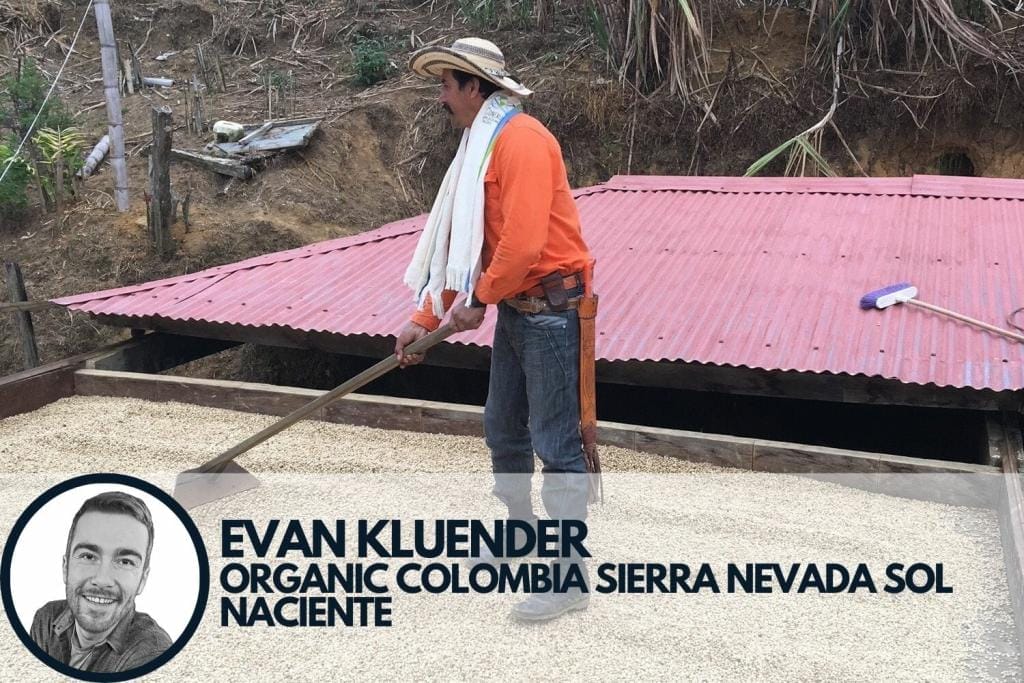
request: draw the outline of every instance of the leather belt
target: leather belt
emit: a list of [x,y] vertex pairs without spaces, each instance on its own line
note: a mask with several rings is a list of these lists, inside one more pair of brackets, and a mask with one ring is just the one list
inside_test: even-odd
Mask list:
[[[521,295],[515,298],[504,299],[504,303],[522,314],[535,314],[543,312],[550,312],[550,307],[546,299],[539,297]],[[582,296],[569,298],[568,303],[567,310],[577,309]]]
[[[570,290],[578,287],[582,287],[583,283],[580,273],[574,273],[564,277],[563,282],[564,289]],[[540,285],[537,285],[517,295],[517,297],[537,297],[541,298],[545,296],[544,288]]]

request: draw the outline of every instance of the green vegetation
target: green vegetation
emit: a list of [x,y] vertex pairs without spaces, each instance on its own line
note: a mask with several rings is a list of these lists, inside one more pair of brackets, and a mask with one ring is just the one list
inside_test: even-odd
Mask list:
[[59,159],[65,189],[71,190],[73,176],[83,165],[83,151],[84,139],[77,129],[70,127],[56,130],[49,128],[40,129],[33,137],[33,141],[42,159],[50,169],[50,177],[41,179],[48,191],[52,190],[55,180],[57,164]]
[[[40,159],[47,163],[53,162],[59,154],[64,160],[66,183],[81,165],[81,137],[70,127],[72,119],[55,93],[47,102],[46,97],[49,86],[41,72],[31,59],[19,63],[13,73],[0,81],[0,130],[4,131],[8,142],[0,145],[0,175],[4,175],[0,188],[0,223],[19,218],[28,206],[28,186],[34,175],[31,159]],[[38,111],[39,115],[34,128],[36,132],[23,148],[19,156],[13,155],[20,142],[27,136]],[[38,181],[48,190],[52,189],[52,179],[42,178]]]
[[469,22],[480,29],[527,28],[539,23],[541,15],[545,10],[546,6],[552,0],[458,0],[458,9]]
[[13,150],[8,144],[0,144],[0,175],[4,175],[4,179],[0,184],[0,227],[10,220],[19,218],[27,207],[28,203],[27,197],[29,184],[33,177],[31,168],[24,158],[13,154]]
[[373,38],[357,35],[354,48],[356,76],[357,83],[368,86],[372,86],[390,77],[395,70],[390,58],[385,41],[377,38]]
[[691,0],[671,0],[667,2],[650,2],[646,0],[630,0],[624,3],[614,0],[594,0],[591,23],[598,43],[603,46],[610,61],[619,71],[621,78],[632,83],[643,92],[652,92],[663,84],[668,84],[671,92],[688,101],[694,91],[708,87],[710,66],[709,47],[703,26],[706,20],[701,16],[700,7]]
[[68,114],[56,93],[44,104],[49,85],[32,59],[26,59],[12,74],[0,81],[0,128],[5,128],[18,136],[19,140],[27,135],[30,126],[38,111],[42,110],[36,125],[37,130],[43,128],[60,129],[69,127],[72,123],[72,117]]

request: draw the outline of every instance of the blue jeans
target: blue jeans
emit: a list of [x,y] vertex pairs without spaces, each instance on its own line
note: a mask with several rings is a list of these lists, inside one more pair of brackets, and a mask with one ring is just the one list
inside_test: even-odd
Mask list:
[[494,494],[507,505],[512,518],[529,519],[534,517],[530,495],[530,477],[534,473],[534,452],[543,464],[544,479],[542,497],[548,516],[553,519],[586,519],[588,481],[579,428],[580,417],[578,391],[579,363],[579,324],[576,310],[529,315],[520,313],[502,302],[499,306],[492,352],[489,386],[484,418],[486,442],[491,452],[495,481]]

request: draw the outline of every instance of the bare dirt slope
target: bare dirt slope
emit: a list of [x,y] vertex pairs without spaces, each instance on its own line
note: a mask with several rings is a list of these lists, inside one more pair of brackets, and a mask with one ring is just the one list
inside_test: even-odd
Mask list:
[[[286,97],[273,103],[275,117],[322,116],[323,125],[306,150],[274,158],[253,181],[230,184],[208,172],[177,163],[171,173],[175,193],[191,192],[191,227],[175,226],[176,254],[164,261],[151,254],[145,227],[146,146],[153,107],[167,105],[175,112],[174,146],[199,150],[210,137],[186,131],[184,89],[178,87],[125,95],[123,105],[133,203],[127,215],[113,211],[111,172],[106,164],[84,183],[82,193],[61,218],[38,211],[0,232],[1,258],[20,262],[32,300],[146,281],[365,230],[426,210],[458,138],[434,103],[435,86],[408,75],[404,65],[412,48],[469,34],[486,35],[504,48],[514,73],[537,91],[528,108],[560,137],[573,185],[597,184],[618,173],[731,175],[740,173],[759,156],[819,118],[830,100],[806,63],[806,14],[786,7],[729,7],[717,10],[711,47],[714,117],[697,101],[683,102],[665,92],[641,95],[619,82],[580,3],[558,2],[547,26],[540,30],[527,18],[501,11],[502,3],[333,0],[322,2],[271,0],[166,0],[131,3],[113,0],[117,38],[133,43],[146,75],[170,77],[183,84],[197,72],[194,46],[202,44],[207,60],[219,57],[228,89],[205,95],[206,119],[259,123],[268,115],[266,80],[285,86]],[[848,82],[839,126],[846,138],[830,140],[826,154],[837,169],[846,174],[900,175],[936,171],[940,154],[956,149],[970,154],[980,175],[1021,176],[1024,162],[1019,93],[990,74],[971,74],[971,85],[937,74],[934,87],[950,96],[926,112],[896,103],[882,91]],[[0,21],[0,73],[10,73],[19,56],[33,56],[52,77],[64,58],[86,4],[78,0],[25,0]],[[57,91],[91,143],[106,132],[96,28],[89,18]],[[101,327],[64,310],[35,314],[42,358],[49,361],[96,346],[125,332]],[[393,67],[388,79],[371,87],[357,83],[357,56],[367,40],[378,40]],[[20,348],[10,319],[0,319],[0,375],[21,369]],[[235,361],[221,361],[202,371],[223,376],[241,372]],[[474,7],[499,7],[493,15],[481,16]],[[878,73],[878,84],[897,77]]]

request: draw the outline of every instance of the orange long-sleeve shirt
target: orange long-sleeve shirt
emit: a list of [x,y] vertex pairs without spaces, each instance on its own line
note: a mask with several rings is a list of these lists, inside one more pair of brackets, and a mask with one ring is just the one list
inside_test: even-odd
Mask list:
[[[474,291],[477,300],[487,304],[494,304],[536,286],[543,277],[555,271],[565,275],[580,271],[590,259],[589,251],[583,239],[578,212],[570,189],[560,147],[553,135],[535,118],[522,113],[512,117],[499,134],[484,180],[484,241],[482,249],[482,272]],[[436,329],[441,322],[431,311],[429,296],[423,307],[412,316],[412,321],[430,330]],[[442,294],[445,311],[451,306],[456,293],[448,289]]]

